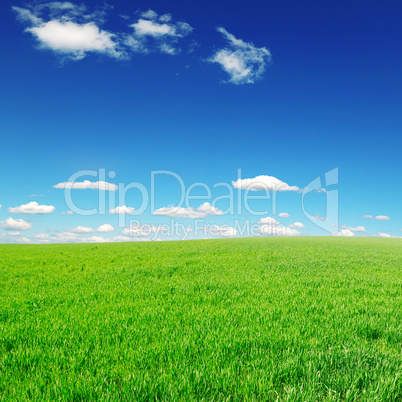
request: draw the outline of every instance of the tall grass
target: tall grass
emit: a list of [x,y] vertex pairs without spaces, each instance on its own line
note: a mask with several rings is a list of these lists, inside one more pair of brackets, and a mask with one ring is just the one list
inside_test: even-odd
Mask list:
[[49,245],[0,245],[0,400],[7,400],[187,400],[293,400],[298,401],[339,400],[402,401],[402,395],[402,285],[402,242],[397,239],[287,238],[255,238],[247,239],[111,244]]

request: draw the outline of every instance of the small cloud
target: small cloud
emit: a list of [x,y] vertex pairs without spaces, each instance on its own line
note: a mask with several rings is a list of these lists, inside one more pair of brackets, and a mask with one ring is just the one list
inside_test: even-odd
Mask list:
[[375,218],[376,220],[380,220],[384,221],[386,220],[390,220],[390,217],[382,215],[377,216]]
[[289,226],[292,228],[305,228],[304,224],[300,222],[295,222],[291,225]]
[[279,213],[279,215],[278,216],[282,218],[287,218],[291,216],[287,213]]
[[373,217],[375,216],[369,215],[363,215],[363,218],[378,220],[387,221],[385,220],[390,220],[390,217],[384,215],[380,215]]
[[75,228],[68,231],[74,233],[79,233],[81,234],[86,233],[90,233],[95,232],[95,229],[88,227],[80,226],[78,226]]
[[228,42],[228,47],[218,50],[213,56],[208,59],[209,62],[220,64],[224,71],[229,74],[229,82],[236,84],[250,84],[261,78],[266,68],[266,64],[271,60],[271,53],[267,48],[263,47],[259,48],[250,43],[245,42],[240,39],[238,39],[223,28],[219,27],[217,29]]
[[393,236],[387,233],[378,232],[378,236],[384,238],[392,238]]
[[347,229],[354,232],[365,232],[366,230],[367,229],[363,226],[359,226],[355,227],[347,226],[343,225],[342,228]]
[[332,234],[332,236],[345,237],[351,237],[355,236],[353,232],[351,230],[347,229],[340,229],[342,230],[336,233]]
[[21,234],[20,232],[16,231],[15,232],[11,232],[0,234],[4,237],[13,237],[20,236]]
[[239,179],[236,181],[232,181],[232,184],[235,188],[240,189],[255,191],[297,191],[300,189],[296,186],[290,186],[286,183],[272,176],[261,175],[254,178],[244,179]]
[[17,242],[22,243],[26,243],[24,244],[31,243],[31,239],[30,239],[26,237],[21,237],[23,238],[19,238],[18,237]]
[[151,224],[133,224],[126,228],[122,231],[122,234],[126,236],[137,237],[145,237],[151,235],[149,234],[157,233],[161,232],[165,230],[163,226],[155,226]]
[[41,240],[46,240],[46,241],[51,239],[51,236],[47,234],[41,233],[34,235],[34,239]]
[[223,211],[222,211],[217,208],[212,206],[209,202],[206,202],[197,208],[197,212],[204,213],[202,214],[209,215],[222,215],[223,213]]
[[192,208],[188,208],[178,207],[168,206],[170,207],[164,207],[157,210],[153,212],[153,215],[157,215],[173,217],[190,218],[202,218],[206,217],[206,214],[198,211]]
[[261,218],[258,224],[263,225],[280,225],[280,222],[279,222],[275,219],[271,217],[264,217],[266,218]]
[[11,213],[36,214],[46,214],[53,213],[55,209],[55,207],[51,205],[40,205],[36,202],[30,202],[27,204],[12,208],[8,208],[8,212]]
[[159,16],[154,10],[149,10],[141,14],[141,18],[129,27],[133,28],[133,33],[125,38],[125,45],[129,47],[131,51],[138,52],[147,53],[153,50],[156,50],[166,54],[174,55],[180,52],[181,48],[177,47],[178,40],[187,36],[194,30],[188,23],[181,21],[174,23],[170,14]]
[[64,232],[67,233],[84,234],[97,232],[102,233],[111,232],[115,230],[115,229],[112,225],[108,224],[104,224],[95,229],[94,229],[90,227],[79,226],[73,229],[69,230],[65,230]]
[[72,215],[75,213],[73,211],[69,210],[70,211],[62,212],[61,213],[61,214],[66,215]]
[[112,241],[110,239],[106,239],[102,237],[98,236],[93,236],[88,238],[87,239],[86,237],[85,242],[94,243],[103,243]]
[[296,236],[300,235],[300,232],[294,228],[288,227],[282,225],[275,219],[271,217],[260,218],[260,220],[258,223],[260,226],[260,235],[281,236]]
[[132,238],[125,236],[117,236],[111,239],[113,240],[111,241],[116,242],[128,242],[133,240]]
[[118,188],[118,186],[114,184],[102,181],[92,182],[88,180],[84,180],[83,182],[64,182],[54,185],[53,187],[57,189],[97,189],[107,191],[116,191]]
[[104,225],[99,226],[97,230],[97,232],[103,233],[110,232],[114,231],[115,229],[112,225],[108,224],[104,224]]
[[172,36],[176,36],[176,31],[174,27],[166,24],[160,24],[151,20],[140,19],[137,23],[131,25],[134,29],[137,35],[140,36],[147,35],[155,37],[159,37],[165,35]]
[[157,18],[158,16],[158,14],[154,11],[150,9],[148,11],[140,13],[141,17],[152,20]]
[[219,225],[212,225],[204,228],[204,232],[209,233],[214,236],[221,237],[232,237],[237,236],[238,233],[236,229],[227,225],[217,226]]
[[115,208],[109,210],[109,213],[114,214],[132,214],[130,213],[134,212],[135,208],[129,207],[122,205],[124,206],[119,206]]
[[23,231],[28,230],[32,228],[32,223],[26,221],[22,219],[17,219],[9,218],[4,221],[2,221],[0,227],[7,230],[19,230]]

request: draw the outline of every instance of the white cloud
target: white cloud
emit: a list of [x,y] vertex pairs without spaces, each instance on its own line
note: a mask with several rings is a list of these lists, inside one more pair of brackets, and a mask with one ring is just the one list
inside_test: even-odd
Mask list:
[[356,235],[350,230],[348,229],[341,229],[341,231],[336,233],[332,234],[332,236],[345,237],[352,237]]
[[389,234],[387,233],[378,232],[379,237],[387,238],[391,238],[394,237]]
[[117,207],[109,210],[109,213],[114,214],[131,214],[135,209],[135,208],[124,206],[119,206]]
[[34,235],[33,237],[38,240],[50,240],[51,238],[51,236],[47,234],[41,233]]
[[371,215],[363,215],[363,218],[379,220],[390,220],[390,217],[382,215],[375,216],[375,217]]
[[155,226],[151,224],[136,224],[126,228],[122,231],[122,234],[126,236],[139,237],[144,237],[154,233],[159,233],[159,232],[164,230],[164,226]]
[[271,217],[260,218],[260,220],[258,223],[260,226],[260,234],[264,235],[279,236],[297,236],[301,233],[295,229],[282,225],[275,219]]
[[18,20],[24,23],[28,23],[34,25],[39,25],[43,23],[43,20],[28,9],[25,9],[21,7],[13,6],[12,9],[16,12]]
[[48,214],[54,212],[55,208],[54,206],[50,205],[40,205],[36,202],[33,201],[21,206],[12,208],[8,208],[8,212],[13,213],[34,214]]
[[342,226],[342,228],[347,229],[354,232],[362,232],[366,231],[366,228],[363,226],[352,227],[350,226]]
[[223,28],[219,27],[217,29],[229,43],[228,47],[219,50],[208,60],[211,62],[220,64],[224,71],[228,73],[230,77],[229,82],[236,84],[240,84],[253,83],[260,78],[265,70],[267,62],[271,61],[271,53],[264,47],[259,48],[250,43],[245,42],[240,39],[238,39]]
[[103,224],[96,229],[90,228],[92,227],[77,226],[77,227],[70,230],[65,230],[64,232],[78,233],[81,234],[92,233],[97,232],[102,233],[111,232],[115,230],[115,229],[112,225],[108,224]]
[[87,242],[92,243],[101,243],[108,242],[112,241],[110,239],[106,239],[102,237],[98,236],[94,236],[87,238],[83,241]]
[[293,224],[288,227],[295,228],[303,228],[305,227],[303,223],[299,222],[294,222]]
[[206,202],[201,205],[201,206],[197,208],[197,212],[199,212],[208,215],[222,215],[223,213],[223,211],[222,211],[217,208],[213,206],[208,202]]
[[134,240],[129,237],[123,236],[117,236],[113,238],[112,241],[117,242],[128,242]]
[[53,241],[58,242],[64,243],[65,242],[79,242],[80,240],[79,233],[74,233],[70,231],[63,231],[63,232],[55,234],[52,238]]
[[9,232],[8,235],[11,236],[20,236],[21,234],[21,233],[17,231],[15,232]]
[[26,237],[22,237],[22,238],[17,239],[17,242],[22,243],[31,243],[31,239],[30,239]]
[[121,53],[115,50],[117,45],[112,39],[114,34],[99,29],[94,23],[89,23],[81,25],[70,21],[62,22],[63,21],[52,20],[35,27],[26,29],[35,36],[40,43],[41,47],[50,49],[57,52],[67,55],[76,60],[84,58],[88,52],[94,52],[103,53],[116,58],[121,57]]
[[32,223],[26,221],[22,219],[18,219],[14,220],[13,218],[9,218],[4,221],[2,221],[0,227],[7,230],[19,230],[23,231],[28,230],[32,228]]
[[135,36],[149,36],[159,38],[164,36],[177,37],[182,37],[186,36],[192,32],[193,28],[187,23],[183,22],[171,23],[171,15],[164,15],[158,18],[163,23],[157,22],[157,14],[151,10],[147,11],[147,15],[143,12],[142,17],[148,19],[140,19],[135,23],[131,25],[135,32]]
[[206,214],[198,211],[192,208],[188,208],[178,207],[168,206],[170,207],[164,207],[157,210],[153,212],[153,215],[157,215],[173,217],[190,218],[202,218],[206,217]]
[[141,13],[141,17],[148,19],[156,19],[158,16],[158,14],[154,11],[150,9],[148,11],[144,12]]
[[275,219],[271,217],[264,217],[266,218],[261,218],[258,224],[263,225],[280,225],[280,222],[279,222]]
[[232,237],[237,236],[238,233],[236,229],[227,225],[217,226],[219,225],[210,225],[212,226],[205,227],[204,230],[205,232],[209,233],[214,236],[225,237]]
[[2,206],[0,203],[0,211]]
[[133,28],[133,33],[125,38],[125,45],[129,47],[132,51],[137,52],[147,53],[153,50],[157,50],[166,54],[174,55],[180,52],[180,48],[177,45],[178,40],[190,34],[193,29],[189,24],[181,21],[174,23],[170,14],[167,14],[159,16],[154,10],[149,10],[141,14],[141,18],[129,27]]
[[88,227],[81,226],[77,226],[77,227],[67,231],[66,232],[78,233],[82,234],[83,233],[91,233],[95,232],[95,229]]
[[111,232],[115,230],[115,229],[112,225],[108,224],[104,224],[100,226],[99,226],[97,230],[97,232],[102,233]]
[[272,176],[261,175],[254,178],[244,179],[239,179],[236,181],[232,181],[233,186],[238,189],[242,189],[254,191],[297,191],[300,189],[296,186],[290,186],[286,183]]
[[382,215],[378,215],[380,216],[376,216],[375,219],[378,220],[390,220],[390,217]]
[[141,36],[142,35],[147,35],[156,37],[165,35],[174,36],[176,35],[176,31],[174,27],[166,24],[160,24],[151,20],[139,19],[137,23],[131,25],[134,29],[137,35]]
[[[59,2],[56,1],[44,4],[29,4],[24,7],[12,7],[17,16],[18,20],[26,26],[25,32],[29,33],[37,40],[39,48],[48,49],[65,58],[76,60],[82,59],[91,53],[102,54],[117,59],[125,60],[129,58],[133,52],[147,53],[154,51],[172,55],[179,53],[178,41],[190,34],[194,29],[187,23],[182,21],[174,22],[170,14],[158,15],[154,10],[149,10],[140,14],[140,18],[128,26],[133,30],[129,33],[115,33],[102,29],[101,25],[105,22],[106,11],[112,7],[106,5],[99,7],[93,12],[89,14],[85,5],[78,5],[67,2]],[[125,20],[130,20],[129,16],[121,16]]]
[[66,215],[72,215],[75,213],[73,211],[69,210],[70,211],[62,212],[61,213],[61,214]]
[[287,218],[291,216],[287,213],[279,213],[279,215],[278,216],[282,218]]
[[66,2],[50,2],[50,3],[39,5],[28,5],[27,8],[16,7],[12,7],[17,14],[18,19],[29,26],[25,31],[32,34],[37,40],[40,47],[50,49],[57,53],[76,60],[82,59],[90,52],[101,53],[116,58],[125,58],[124,53],[117,49],[119,44],[115,40],[116,36],[110,32],[100,29],[98,25],[103,22],[104,11],[87,14],[85,6],[81,6]]
[[64,182],[54,185],[53,187],[57,189],[96,189],[108,191],[116,191],[118,188],[118,186],[114,184],[102,181],[92,182],[88,180],[84,180],[83,182]]
[[296,236],[300,235],[300,232],[295,229],[291,228],[281,225],[266,225],[266,224],[260,226],[260,232],[262,235],[281,236]]

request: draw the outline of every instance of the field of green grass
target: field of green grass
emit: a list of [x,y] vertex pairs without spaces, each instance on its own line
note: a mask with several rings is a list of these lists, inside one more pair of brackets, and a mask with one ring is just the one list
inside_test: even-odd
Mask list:
[[295,400],[302,401],[339,400],[402,401],[402,241],[398,239],[301,238],[266,238],[135,243],[46,245],[0,245],[0,400],[192,400]]

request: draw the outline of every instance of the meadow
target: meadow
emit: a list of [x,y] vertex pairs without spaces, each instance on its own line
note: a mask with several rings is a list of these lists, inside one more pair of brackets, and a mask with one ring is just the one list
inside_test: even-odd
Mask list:
[[263,238],[100,244],[23,245],[0,245],[0,400],[197,400],[386,401],[402,401],[402,243],[401,239],[327,238],[300,237],[296,238]]

